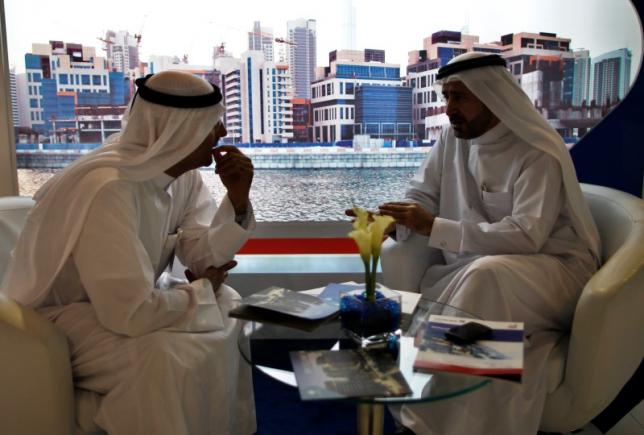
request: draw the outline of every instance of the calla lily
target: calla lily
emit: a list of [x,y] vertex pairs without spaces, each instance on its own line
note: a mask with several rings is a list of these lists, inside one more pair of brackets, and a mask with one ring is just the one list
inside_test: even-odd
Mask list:
[[359,229],[351,231],[348,235],[355,241],[359,249],[360,255],[367,268],[368,266],[371,255],[371,242],[372,238],[370,232],[366,229]]
[[376,259],[380,257],[382,240],[385,229],[393,222],[394,222],[394,218],[390,216],[378,215],[373,215],[373,222],[370,223],[368,228],[371,233],[371,253]]
[[369,212],[363,208],[357,207],[353,207],[353,211],[356,217],[353,223],[353,228],[356,230],[366,230],[368,226],[369,222]]
[[365,266],[365,291],[368,301],[376,301],[375,289],[377,264],[381,251],[382,238],[385,229],[395,220],[389,216],[371,215],[372,222],[369,222],[370,218],[369,212],[362,208],[354,207],[353,210],[355,214],[356,218],[353,224],[354,230],[349,233],[349,237],[353,238],[359,248],[360,254]]

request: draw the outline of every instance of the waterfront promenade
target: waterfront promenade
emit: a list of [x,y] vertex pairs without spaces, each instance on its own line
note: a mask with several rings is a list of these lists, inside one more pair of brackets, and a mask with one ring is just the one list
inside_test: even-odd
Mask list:
[[[335,146],[313,147],[245,147],[241,148],[253,161],[255,168],[260,169],[328,169],[345,168],[349,169],[362,168],[413,168],[418,167],[431,147],[379,148],[364,149],[359,151],[350,148]],[[67,149],[56,149],[52,147],[48,149],[40,149],[36,147],[18,147],[16,152],[18,169],[60,169],[92,150],[90,148],[82,149],[73,149],[70,143]]]

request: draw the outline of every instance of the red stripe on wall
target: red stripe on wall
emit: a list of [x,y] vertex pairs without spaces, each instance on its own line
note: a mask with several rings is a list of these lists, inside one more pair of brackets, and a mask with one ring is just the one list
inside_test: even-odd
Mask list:
[[263,239],[249,239],[239,252],[239,254],[351,254],[359,252],[357,247],[352,239],[348,238],[262,238]]

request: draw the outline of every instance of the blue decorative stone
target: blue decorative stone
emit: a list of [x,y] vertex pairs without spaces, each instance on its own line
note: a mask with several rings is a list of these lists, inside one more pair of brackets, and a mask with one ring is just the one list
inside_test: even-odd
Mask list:
[[350,331],[357,336],[361,338],[365,338],[380,334],[393,332],[400,328],[401,304],[400,295],[395,295],[388,297],[384,295],[379,291],[376,291],[376,301],[367,301],[366,294],[363,290],[355,290],[341,295],[340,302],[340,314],[342,327]]

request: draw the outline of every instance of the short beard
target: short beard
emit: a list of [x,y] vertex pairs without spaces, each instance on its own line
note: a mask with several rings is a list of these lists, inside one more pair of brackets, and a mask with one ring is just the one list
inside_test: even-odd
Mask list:
[[488,109],[484,108],[479,115],[472,119],[471,121],[463,123],[463,129],[459,132],[454,129],[454,133],[457,138],[464,139],[471,139],[479,137],[494,127],[499,123],[499,119]]

